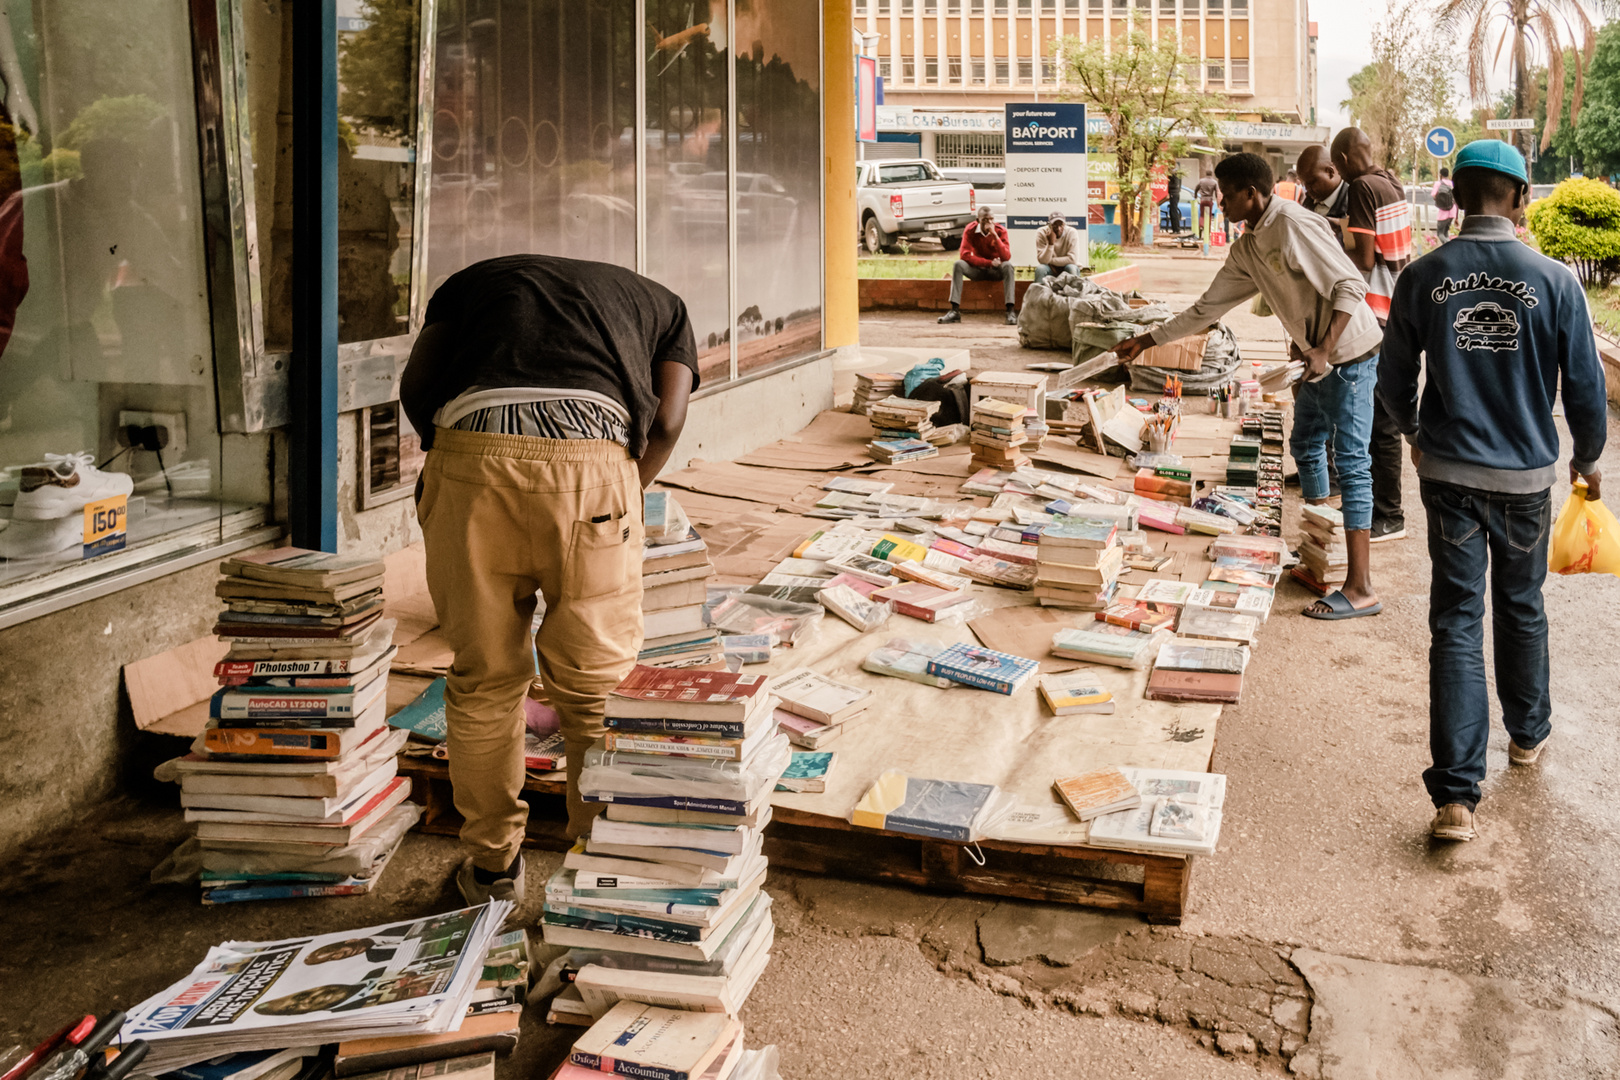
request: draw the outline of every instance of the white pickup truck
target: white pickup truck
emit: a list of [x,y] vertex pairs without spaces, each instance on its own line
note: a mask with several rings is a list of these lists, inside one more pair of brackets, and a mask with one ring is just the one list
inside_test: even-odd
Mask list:
[[962,230],[976,215],[976,198],[972,183],[944,178],[933,162],[925,159],[858,162],[857,196],[861,240],[869,254],[891,249],[900,238],[913,239],[925,236],[938,236],[947,251],[959,248]]

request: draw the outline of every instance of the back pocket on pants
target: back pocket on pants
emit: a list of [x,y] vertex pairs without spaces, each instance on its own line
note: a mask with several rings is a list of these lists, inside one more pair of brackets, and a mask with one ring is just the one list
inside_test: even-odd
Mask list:
[[631,563],[630,521],[627,515],[621,513],[604,521],[576,521],[573,526],[568,566],[565,575],[565,595],[574,599],[586,599],[607,595],[621,590],[631,579],[632,571],[639,573],[639,568]]

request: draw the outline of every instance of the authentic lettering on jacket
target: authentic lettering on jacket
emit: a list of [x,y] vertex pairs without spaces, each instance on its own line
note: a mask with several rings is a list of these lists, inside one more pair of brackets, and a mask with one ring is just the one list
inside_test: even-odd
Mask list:
[[1540,301],[1535,295],[1535,288],[1523,282],[1494,277],[1476,271],[1460,281],[1447,277],[1432,291],[1432,301],[1438,304],[1459,293],[1470,291],[1494,291],[1506,293],[1520,300],[1529,308],[1536,308]]

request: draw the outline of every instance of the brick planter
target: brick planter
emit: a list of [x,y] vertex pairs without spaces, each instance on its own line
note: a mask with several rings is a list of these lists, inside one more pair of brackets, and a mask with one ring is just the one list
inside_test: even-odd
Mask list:
[[[859,279],[860,308],[864,310],[877,309],[943,310],[949,307],[950,279],[948,275],[938,278],[892,278]],[[1005,306],[1002,282],[965,281],[961,310],[982,312],[999,311]],[[1125,292],[1138,288],[1140,283],[1140,270],[1134,263],[1090,277],[1094,281],[1116,291]],[[1020,306],[1031,281],[1018,280],[1015,284],[1016,301]]]

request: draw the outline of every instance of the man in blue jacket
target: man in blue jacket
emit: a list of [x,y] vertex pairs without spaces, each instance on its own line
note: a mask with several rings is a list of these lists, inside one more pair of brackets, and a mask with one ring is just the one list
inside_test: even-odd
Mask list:
[[[1530,250],[1513,233],[1528,201],[1528,175],[1523,157],[1505,142],[1481,139],[1460,150],[1454,174],[1455,194],[1467,217],[1456,239],[1407,267],[1396,284],[1379,368],[1378,394],[1410,444],[1427,516],[1432,575],[1430,607],[1430,741],[1433,764],[1423,777],[1437,812],[1430,833],[1440,840],[1471,840],[1486,760],[1489,717],[1483,650],[1484,596],[1489,565],[1496,685],[1510,741],[1509,764],[1533,767],[1550,732],[1548,633],[1543,601],[1552,505],[1549,491],[1558,478],[1559,435],[1553,416],[1560,395],[1573,443],[1569,480],[1586,479],[1589,499],[1599,498],[1607,420],[1604,381],[1583,288],[1569,269]],[[1426,381],[1419,401],[1418,380],[1426,358]]]

